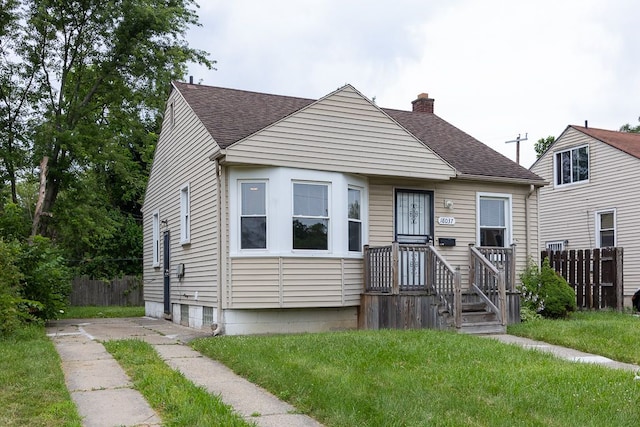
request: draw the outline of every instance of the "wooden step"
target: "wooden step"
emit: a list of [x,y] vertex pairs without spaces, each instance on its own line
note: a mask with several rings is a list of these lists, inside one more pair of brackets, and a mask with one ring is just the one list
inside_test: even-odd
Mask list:
[[483,335],[502,334],[506,334],[506,326],[504,326],[498,321],[493,321],[489,322],[463,322],[462,326],[459,330],[460,333],[475,335]]

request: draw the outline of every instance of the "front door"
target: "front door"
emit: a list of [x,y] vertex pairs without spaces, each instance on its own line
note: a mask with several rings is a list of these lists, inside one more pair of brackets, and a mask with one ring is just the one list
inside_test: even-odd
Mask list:
[[164,312],[167,316],[171,314],[170,293],[170,232],[165,230],[163,237],[163,259],[164,281]]
[[[433,192],[420,190],[396,190],[395,199],[395,238],[398,243],[408,245],[426,245],[433,241],[433,220],[434,216],[433,197]],[[401,289],[422,288],[426,283],[426,252],[402,247],[399,256],[399,278]]]

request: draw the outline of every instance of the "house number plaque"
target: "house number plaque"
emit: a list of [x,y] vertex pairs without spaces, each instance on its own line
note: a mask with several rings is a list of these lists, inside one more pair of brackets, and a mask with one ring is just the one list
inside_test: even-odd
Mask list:
[[439,217],[438,220],[438,224],[443,225],[455,225],[455,217]]

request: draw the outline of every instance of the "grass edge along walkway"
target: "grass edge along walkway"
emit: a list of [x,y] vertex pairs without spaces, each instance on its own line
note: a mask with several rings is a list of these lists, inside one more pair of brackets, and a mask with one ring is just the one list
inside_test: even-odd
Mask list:
[[24,328],[9,338],[0,339],[0,410],[0,425],[8,427],[18,426],[81,427],[81,418],[66,386],[60,358],[53,343],[46,335],[42,326],[32,325]]
[[230,407],[222,402],[218,396],[214,396],[201,387],[195,385],[179,372],[172,369],[162,360],[151,344],[135,339],[128,339],[103,342],[104,346],[115,358],[132,380],[134,388],[140,392],[151,406],[163,420],[163,426],[212,425],[222,425],[232,427],[244,427],[255,425],[247,422]]

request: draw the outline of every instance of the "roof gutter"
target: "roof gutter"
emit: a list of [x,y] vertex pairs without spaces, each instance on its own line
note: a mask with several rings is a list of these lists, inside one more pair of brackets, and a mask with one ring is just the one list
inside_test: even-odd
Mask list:
[[514,178],[494,176],[477,175],[467,174],[458,174],[456,177],[457,179],[473,181],[487,181],[491,182],[511,184],[532,185],[536,187],[541,187],[549,184],[549,182],[541,179],[540,180],[532,179]]
[[220,163],[224,162],[224,157],[226,157],[226,149],[220,149],[220,150],[210,155],[209,158],[210,161],[215,161]]

